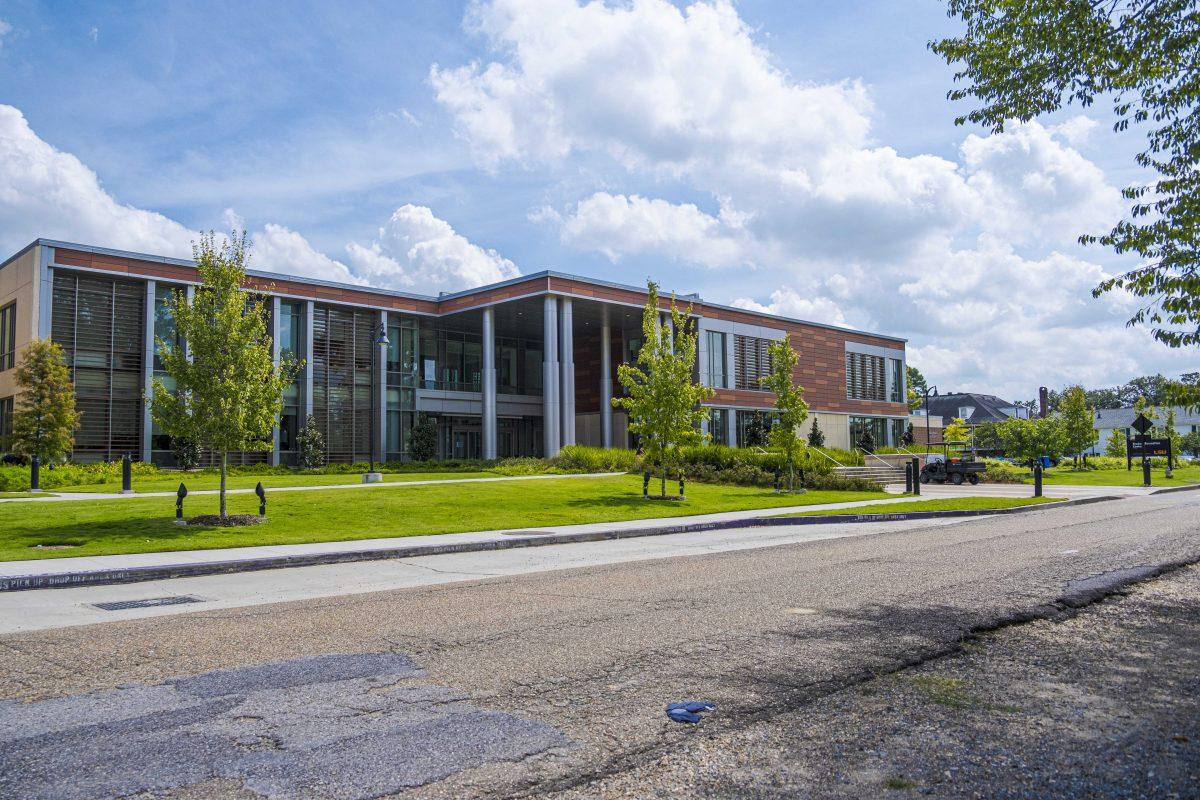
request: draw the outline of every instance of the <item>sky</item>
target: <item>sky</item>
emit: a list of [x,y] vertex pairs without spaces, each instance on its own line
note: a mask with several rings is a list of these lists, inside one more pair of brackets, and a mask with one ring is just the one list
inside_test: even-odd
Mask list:
[[199,230],[248,230],[254,268],[423,293],[459,290],[546,269],[635,284],[654,278],[668,291],[697,292],[706,300],[908,338],[909,360],[943,391],[978,391],[1027,400],[1043,385],[1113,386],[1140,374],[1189,372],[1200,366],[1197,350],[1171,350],[1125,322],[1138,305],[1129,295],[1090,296],[1095,284],[1138,263],[1076,240],[1081,233],[1105,233],[1126,211],[1119,188],[1139,178],[1132,156],[1144,146],[1141,132],[1114,133],[1105,107],[1075,108],[997,134],[953,122],[971,106],[946,100],[954,72],[926,44],[959,29],[938,0],[847,0],[843,2],[490,0],[462,3],[45,3],[3,0],[0,9],[0,259],[40,237],[186,258]]

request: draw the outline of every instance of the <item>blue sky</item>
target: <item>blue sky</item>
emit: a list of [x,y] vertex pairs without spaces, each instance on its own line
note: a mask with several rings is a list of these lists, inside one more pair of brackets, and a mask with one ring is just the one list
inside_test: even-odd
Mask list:
[[434,292],[547,268],[637,283],[652,275],[668,287],[710,299],[908,336],[912,360],[942,386],[1031,397],[1039,383],[1113,383],[1144,372],[1194,369],[1195,353],[1171,352],[1123,326],[1131,299],[1092,300],[1088,291],[1100,277],[1132,265],[1073,241],[1080,232],[1106,229],[1123,211],[1116,189],[1136,176],[1130,157],[1141,141],[1111,134],[1103,109],[1073,111],[995,137],[952,124],[958,109],[945,100],[953,71],[926,49],[927,40],[956,30],[939,1],[671,3],[661,0],[582,5],[571,0],[497,0],[485,3],[295,4],[34,3],[9,0],[0,7],[0,240],[6,253],[40,235],[180,255],[196,230],[240,224],[252,233],[259,268]]

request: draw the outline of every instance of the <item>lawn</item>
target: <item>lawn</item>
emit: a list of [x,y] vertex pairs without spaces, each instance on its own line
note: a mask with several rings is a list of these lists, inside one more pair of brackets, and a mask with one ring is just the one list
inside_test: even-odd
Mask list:
[[[653,502],[642,499],[640,476],[616,476],[590,479],[558,479],[453,485],[268,493],[268,522],[260,526],[226,529],[180,527],[173,524],[174,498],[141,498],[3,504],[0,508],[0,560],[9,560],[317,542],[519,528],[664,517],[884,498],[884,493],[813,491],[797,496],[773,493],[770,489],[690,483],[685,502]],[[188,498],[185,509],[188,516],[216,512],[218,499],[215,495]],[[229,496],[229,513],[257,513],[257,498],[250,493]],[[56,550],[33,549],[37,547],[75,546]]]
[[1039,498],[983,497],[969,497],[945,498],[917,501],[901,502],[854,506],[838,509],[823,509],[784,515],[789,517],[796,516],[821,516],[845,514],[883,514],[922,511],[984,510],[1009,508],[1053,502],[1058,502],[1061,498],[1043,497]]
[[[1075,470],[1068,466],[1055,467],[1045,471],[1043,477],[1044,484],[1104,486],[1142,486],[1143,480],[1140,465],[1135,462],[1133,470],[1120,469],[1092,470]],[[1151,476],[1153,486],[1160,487],[1179,486],[1200,484],[1200,466],[1189,465],[1176,468],[1171,479],[1165,478],[1165,468],[1153,468]]]
[[52,493],[39,493],[20,491],[16,491],[12,492],[0,492],[0,499],[12,499],[31,498],[51,496],[56,496]]
[[[265,488],[295,486],[324,486],[354,484],[362,483],[361,473],[315,474],[295,473],[270,475],[231,475],[227,477],[227,488],[253,488],[260,480]],[[150,478],[135,479],[132,483],[133,493],[175,492],[182,481],[189,491],[219,489],[219,475],[206,472],[192,473],[166,473]],[[504,477],[501,473],[490,471],[452,472],[383,473],[383,482],[401,482],[465,478]],[[121,486],[119,481],[113,482],[57,487],[57,492],[114,493],[120,491]]]

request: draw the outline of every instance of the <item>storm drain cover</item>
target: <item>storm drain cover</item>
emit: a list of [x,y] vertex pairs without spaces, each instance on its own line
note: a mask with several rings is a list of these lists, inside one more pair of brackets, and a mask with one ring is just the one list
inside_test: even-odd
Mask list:
[[203,602],[200,598],[189,596],[169,596],[165,597],[121,601],[94,603],[94,607],[108,611],[114,611],[193,603]]

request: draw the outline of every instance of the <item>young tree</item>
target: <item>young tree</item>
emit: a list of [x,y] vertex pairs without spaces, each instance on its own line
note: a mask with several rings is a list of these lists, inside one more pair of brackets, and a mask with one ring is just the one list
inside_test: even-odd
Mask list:
[[790,335],[785,334],[783,340],[769,342],[768,348],[771,370],[770,374],[759,379],[761,385],[776,395],[775,406],[778,418],[767,437],[772,448],[781,452],[785,457],[788,469],[788,492],[794,492],[795,460],[803,452],[804,444],[800,434],[800,427],[808,415],[808,406],[804,400],[804,388],[794,383],[794,370],[800,357],[790,344]]
[[262,301],[245,293],[247,248],[245,234],[219,242],[211,231],[192,246],[201,281],[190,304],[182,292],[175,292],[169,304],[179,337],[186,343],[186,349],[158,341],[164,371],[175,380],[174,391],[155,377],[150,401],[153,417],[168,435],[190,439],[199,446],[220,453],[220,519],[227,519],[226,490],[228,452],[271,449],[271,434],[282,408],[283,391],[293,380],[300,365],[287,355],[276,368],[267,331],[268,311]]
[[1123,459],[1127,457],[1127,450],[1126,437],[1124,431],[1120,429],[1113,429],[1106,441],[1105,448],[1105,455],[1111,457]]
[[867,453],[872,453],[876,447],[876,441],[870,425],[862,425],[858,440],[856,443],[857,447]]
[[966,424],[964,419],[960,417],[955,417],[952,422],[944,427],[943,432],[943,442],[965,442],[969,440],[970,434],[970,428]]
[[326,464],[326,449],[324,436],[313,415],[308,415],[304,425],[297,433],[296,442],[298,453],[299,466],[303,469],[318,469]]
[[713,395],[713,390],[692,380],[697,354],[698,335],[689,321],[690,308],[680,312],[672,299],[670,310],[674,333],[659,322],[658,287],[654,282],[648,282],[648,297],[643,316],[643,344],[638,354],[636,364],[620,364],[617,377],[627,393],[624,397],[612,398],[614,407],[627,409],[630,418],[629,429],[638,436],[648,463],[659,465],[662,470],[661,496],[665,497],[667,473],[678,457],[679,447],[702,443],[701,425],[708,413],[700,404]]
[[808,444],[813,447],[823,447],[825,440],[825,436],[818,424],[818,420],[814,417],[811,428],[808,435]]
[[1181,452],[1189,455],[1193,458],[1200,456],[1200,430],[1194,430],[1183,436],[1180,445]]
[[1176,428],[1176,421],[1175,408],[1171,405],[1167,410],[1164,423],[1156,433],[1162,438],[1167,438],[1170,442],[1171,452],[1176,458],[1180,454],[1180,450],[1182,442],[1182,437]]
[[920,408],[923,402],[924,397],[923,392],[928,386],[927,381],[919,369],[913,366],[906,366],[907,401],[910,412]]
[[902,444],[907,447],[911,447],[915,445],[915,431],[912,421],[908,422],[902,438]]
[[32,341],[23,352],[16,371],[16,382],[19,389],[13,415],[11,446],[13,452],[30,457],[37,456],[41,462],[51,462],[70,453],[74,442],[74,431],[78,428],[81,415],[76,409],[74,389],[61,347],[50,339]]
[[180,437],[171,438],[171,452],[174,457],[176,466],[179,470],[188,471],[196,468],[200,460],[200,449],[193,440]]
[[[1112,100],[1114,130],[1125,131],[1132,125],[1145,129],[1149,145],[1135,160],[1156,179],[1124,189],[1124,196],[1133,203],[1130,215],[1104,236],[1085,234],[1079,239],[1138,256],[1139,267],[1101,283],[1093,294],[1122,289],[1149,301],[1130,318],[1130,324],[1150,323],[1155,337],[1173,348],[1200,344],[1200,265],[1194,233],[1200,225],[1200,174],[1196,154],[1200,147],[1200,19],[1191,0],[949,0],[948,13],[966,23],[965,34],[930,43],[931,48],[959,69],[954,79],[963,83],[948,94],[953,101],[974,97],[982,105],[955,121],[979,123],[998,133],[1012,121],[1025,122],[1075,102],[1087,107],[1096,100]],[[1200,403],[1200,390],[1181,386],[1178,397]]]
[[436,419],[428,413],[420,412],[414,425],[409,434],[408,444],[410,459],[417,461],[430,461],[435,457],[437,450],[437,426]]
[[1006,455],[1018,462],[1033,465],[1036,459],[1043,455],[1055,460],[1063,453],[1065,440],[1061,419],[1055,415],[1042,418],[1025,419],[1017,418],[1010,418],[998,424],[997,431],[1004,443]]
[[1078,457],[1097,442],[1099,435],[1095,427],[1095,411],[1088,406],[1085,392],[1082,386],[1076,385],[1066,389],[1062,395],[1060,408],[1066,452]]

